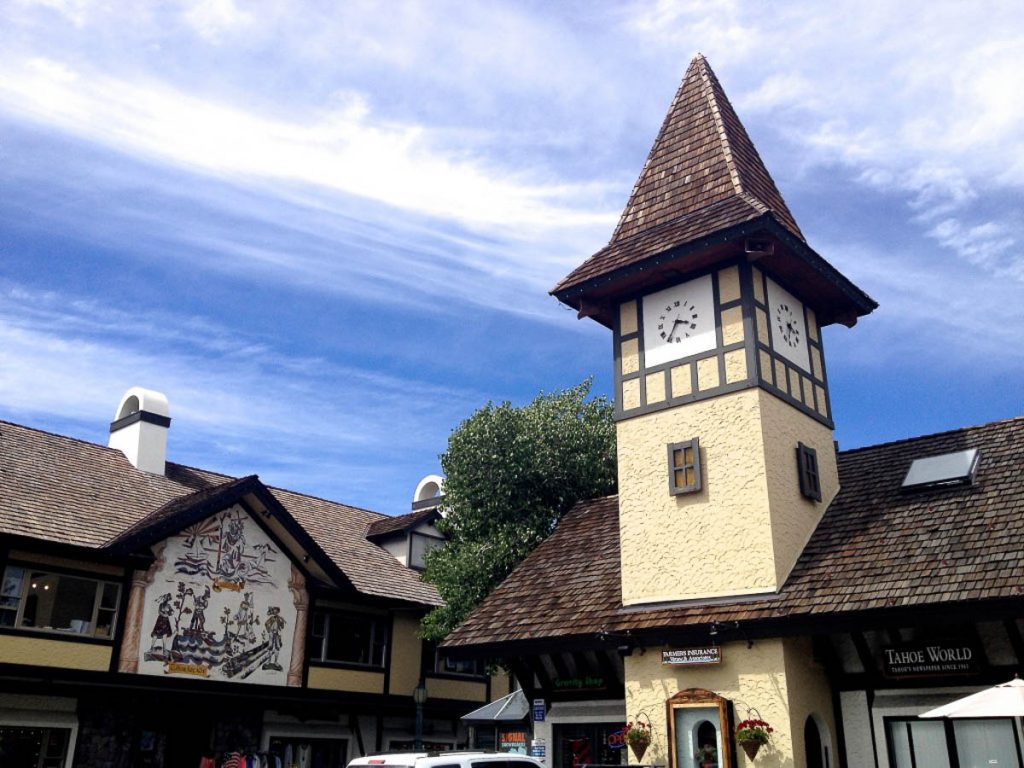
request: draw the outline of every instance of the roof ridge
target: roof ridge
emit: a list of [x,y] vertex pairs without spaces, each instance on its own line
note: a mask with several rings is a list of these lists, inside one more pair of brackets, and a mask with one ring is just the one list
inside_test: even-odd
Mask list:
[[721,144],[726,164],[729,169],[730,178],[738,195],[746,197],[748,194],[744,188],[740,172],[734,157],[730,140],[722,118],[721,111],[713,81],[709,75],[709,67],[706,60],[703,56],[698,55],[692,63],[697,66],[700,76],[704,82],[706,91],[706,97],[712,114],[719,140]]
[[978,429],[982,429],[1015,422],[1024,422],[1024,415],[1020,416],[1010,417],[977,424],[904,438],[839,451],[838,456],[844,456],[916,441],[946,436]]
[[0,419],[0,427],[5,426],[10,426],[65,440],[83,444],[102,449],[106,451],[116,451],[120,454],[119,450],[102,444],[74,436],[61,434],[37,427],[19,423],[4,419]]
[[265,484],[268,489],[272,491],[280,491],[313,500],[346,507],[353,510],[367,513],[379,516],[382,518],[394,517],[396,515],[390,515],[350,504],[340,501],[304,492],[272,485]]
[[704,61],[703,57],[699,52],[685,72],[682,83],[678,87],[652,146],[647,154],[643,165],[636,179],[614,230],[609,240],[608,245],[616,242],[618,235],[631,211],[631,204],[641,185],[645,180],[646,173],[654,158],[654,149],[658,147],[665,133],[671,128],[672,122],[670,118],[674,114],[678,101],[683,97],[685,86],[691,71],[695,69],[699,60]]

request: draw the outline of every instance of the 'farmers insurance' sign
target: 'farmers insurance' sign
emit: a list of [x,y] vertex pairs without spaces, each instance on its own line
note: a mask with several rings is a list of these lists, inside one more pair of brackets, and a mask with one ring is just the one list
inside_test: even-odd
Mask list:
[[898,647],[882,648],[884,674],[889,677],[924,676],[934,675],[974,673],[978,671],[977,654],[972,646],[962,643],[937,643],[933,644],[916,644]]
[[721,646],[707,646],[704,647],[667,649],[662,651],[662,664],[667,665],[699,665],[718,664],[722,662]]

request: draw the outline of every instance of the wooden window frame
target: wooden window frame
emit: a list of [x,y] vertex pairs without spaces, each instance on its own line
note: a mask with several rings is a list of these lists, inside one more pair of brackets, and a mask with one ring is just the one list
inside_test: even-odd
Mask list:
[[669,768],[689,768],[694,764],[693,755],[684,755],[682,761],[676,753],[676,735],[675,714],[676,710],[688,708],[718,708],[719,728],[722,738],[722,750],[718,761],[721,766],[734,766],[732,752],[733,727],[731,701],[709,690],[696,688],[692,688],[678,692],[666,701],[666,719],[668,735],[669,761]]
[[796,451],[798,477],[801,495],[814,501],[820,502],[822,497],[819,466],[815,449],[799,442]]
[[[329,665],[342,665],[375,670],[380,670],[386,668],[391,640],[388,623],[384,617],[373,614],[326,608],[313,609],[310,619],[309,638],[307,645],[307,656],[310,662]],[[343,631],[345,627],[337,626],[332,629],[332,624],[353,619],[361,619],[371,621],[371,636],[368,640],[369,662],[335,659],[326,657],[331,631]],[[324,631],[322,635],[316,634],[316,616],[322,616],[324,621]],[[373,657],[374,648],[380,647],[381,660],[379,664]],[[383,640],[378,640],[381,635]]]
[[[14,612],[14,625],[4,626],[3,631],[25,632],[51,634],[59,637],[112,642],[117,635],[118,624],[121,618],[121,606],[123,587],[121,582],[76,572],[72,573],[43,565],[10,561],[5,564],[0,575],[0,579],[6,583],[9,571],[14,568],[22,570],[20,593],[17,597],[18,604],[16,609],[7,607],[1,609],[9,613]],[[64,579],[72,579],[95,583],[95,591],[89,621],[90,630],[87,634],[63,628],[29,627],[23,626],[24,614],[29,592],[29,585],[33,573]],[[111,615],[110,629],[109,634],[97,634],[100,612]],[[112,586],[116,590],[112,608],[103,606],[103,596],[107,586]]]
[[[702,470],[700,456],[699,437],[686,441],[667,444],[667,454],[669,489],[670,495],[680,495],[698,492],[702,490]],[[693,483],[685,482],[687,470],[693,470]],[[681,485],[676,482],[676,473],[682,471],[684,481]],[[686,462],[686,450],[691,450],[692,461]],[[681,463],[675,464],[677,453],[681,458]]]

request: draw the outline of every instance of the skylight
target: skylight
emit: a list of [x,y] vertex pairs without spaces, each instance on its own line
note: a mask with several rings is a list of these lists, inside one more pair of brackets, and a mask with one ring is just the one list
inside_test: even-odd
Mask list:
[[962,451],[916,459],[912,463],[902,484],[902,491],[968,485],[973,482],[974,477],[980,455],[978,449],[969,449]]

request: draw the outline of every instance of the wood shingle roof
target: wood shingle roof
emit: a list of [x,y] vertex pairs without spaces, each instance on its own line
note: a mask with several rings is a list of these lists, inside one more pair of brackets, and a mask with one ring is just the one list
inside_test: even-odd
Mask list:
[[773,216],[784,229],[803,242],[803,235],[715,75],[703,55],[698,55],[690,64],[609,243],[562,280],[552,292],[556,294],[673,247],[767,215]]
[[[0,533],[98,549],[122,536],[144,521],[147,526],[175,513],[179,505],[192,504],[254,478],[236,478],[168,462],[164,476],[138,471],[119,450],[6,422],[0,420]],[[367,529],[386,515],[282,489],[270,487],[271,494],[323,550],[361,594],[401,600],[431,606],[441,604],[436,589],[366,538]]]
[[[1024,446],[1023,417],[839,453],[840,491],[822,519],[779,594],[768,597],[627,608],[621,604],[618,508],[616,496],[581,502],[563,520],[552,534],[495,590],[445,642],[450,647],[484,646],[638,631],[670,630],[728,621],[755,622],[848,617],[860,613],[927,607],[935,609],[969,602],[1024,599],[1024,487],[1020,475],[1021,451]],[[973,486],[904,493],[899,487],[913,459],[968,449],[977,447],[982,455]]]

